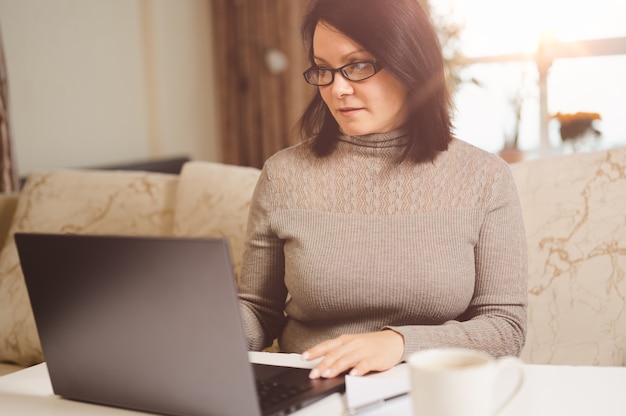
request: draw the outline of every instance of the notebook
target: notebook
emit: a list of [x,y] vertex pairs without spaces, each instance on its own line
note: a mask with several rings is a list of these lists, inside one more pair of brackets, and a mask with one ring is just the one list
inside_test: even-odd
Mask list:
[[[222,239],[69,235],[37,233],[15,233],[15,240],[54,394],[70,399],[161,414],[198,416],[213,415],[253,416],[286,415],[345,387],[343,378],[310,380],[306,369],[250,364],[227,241]],[[283,390],[286,399],[261,406],[259,384]]]

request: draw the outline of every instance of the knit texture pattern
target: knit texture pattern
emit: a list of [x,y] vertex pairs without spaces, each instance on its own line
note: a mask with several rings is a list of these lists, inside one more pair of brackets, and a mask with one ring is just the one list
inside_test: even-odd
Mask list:
[[266,162],[254,192],[247,229],[247,238],[239,286],[243,318],[251,350],[260,350],[278,338],[281,351],[299,353],[320,342],[347,333],[370,332],[390,328],[404,335],[406,355],[423,348],[451,346],[481,349],[496,356],[519,355],[526,339],[527,265],[526,241],[520,204],[509,166],[498,157],[457,139],[431,163],[396,162],[407,140],[401,132],[357,137],[343,136],[331,156],[319,158],[312,153],[309,141],[278,152]]

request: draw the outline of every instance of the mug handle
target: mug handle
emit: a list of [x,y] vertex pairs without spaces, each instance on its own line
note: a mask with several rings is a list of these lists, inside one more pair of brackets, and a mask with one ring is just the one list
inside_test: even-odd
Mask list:
[[503,357],[497,360],[497,364],[498,376],[501,376],[502,370],[506,367],[514,367],[518,370],[517,373],[518,373],[517,382],[515,386],[495,409],[494,416],[500,413],[511,401],[520,391],[524,382],[524,372],[522,366],[523,362],[519,358],[512,356],[506,356],[508,357]]

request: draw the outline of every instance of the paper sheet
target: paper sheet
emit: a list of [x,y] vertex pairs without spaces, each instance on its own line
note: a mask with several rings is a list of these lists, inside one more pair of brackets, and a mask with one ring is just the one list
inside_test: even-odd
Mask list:
[[410,383],[408,365],[404,363],[384,372],[371,374],[364,376],[346,376],[346,400],[349,408],[354,408],[366,405],[381,400],[401,394],[408,393],[410,388]]
[[300,368],[312,368],[320,362],[322,358],[310,361],[304,360],[300,354],[292,353],[279,353],[257,352],[249,351],[248,354],[250,362],[264,364]]

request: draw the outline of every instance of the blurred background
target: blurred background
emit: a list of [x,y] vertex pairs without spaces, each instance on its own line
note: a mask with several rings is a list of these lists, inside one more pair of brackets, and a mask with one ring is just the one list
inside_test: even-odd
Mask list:
[[[291,129],[314,90],[302,80],[301,72],[307,67],[297,26],[306,0],[0,0],[0,30],[2,50],[2,158],[18,177],[35,170],[91,166],[167,158],[183,155],[189,158],[260,167],[269,155],[299,140]],[[430,13],[443,43],[455,100],[454,124],[456,136],[488,151],[501,154],[516,153],[515,160],[626,145],[626,3],[622,0],[420,0]]]
[[[463,68],[464,79],[475,79],[479,85],[465,82],[458,90],[455,98],[457,103],[456,123],[459,136],[488,150],[496,152],[517,137],[517,146],[526,152],[526,157],[539,157],[557,153],[626,145],[626,125],[623,121],[626,114],[626,79],[622,76],[626,71],[626,2],[619,0],[533,0],[517,1],[479,0],[431,0],[443,14],[447,13],[462,25],[460,48],[469,65]],[[580,133],[564,131],[564,138],[560,133],[563,122],[582,125]],[[586,120],[591,122],[591,128],[584,129]]]

